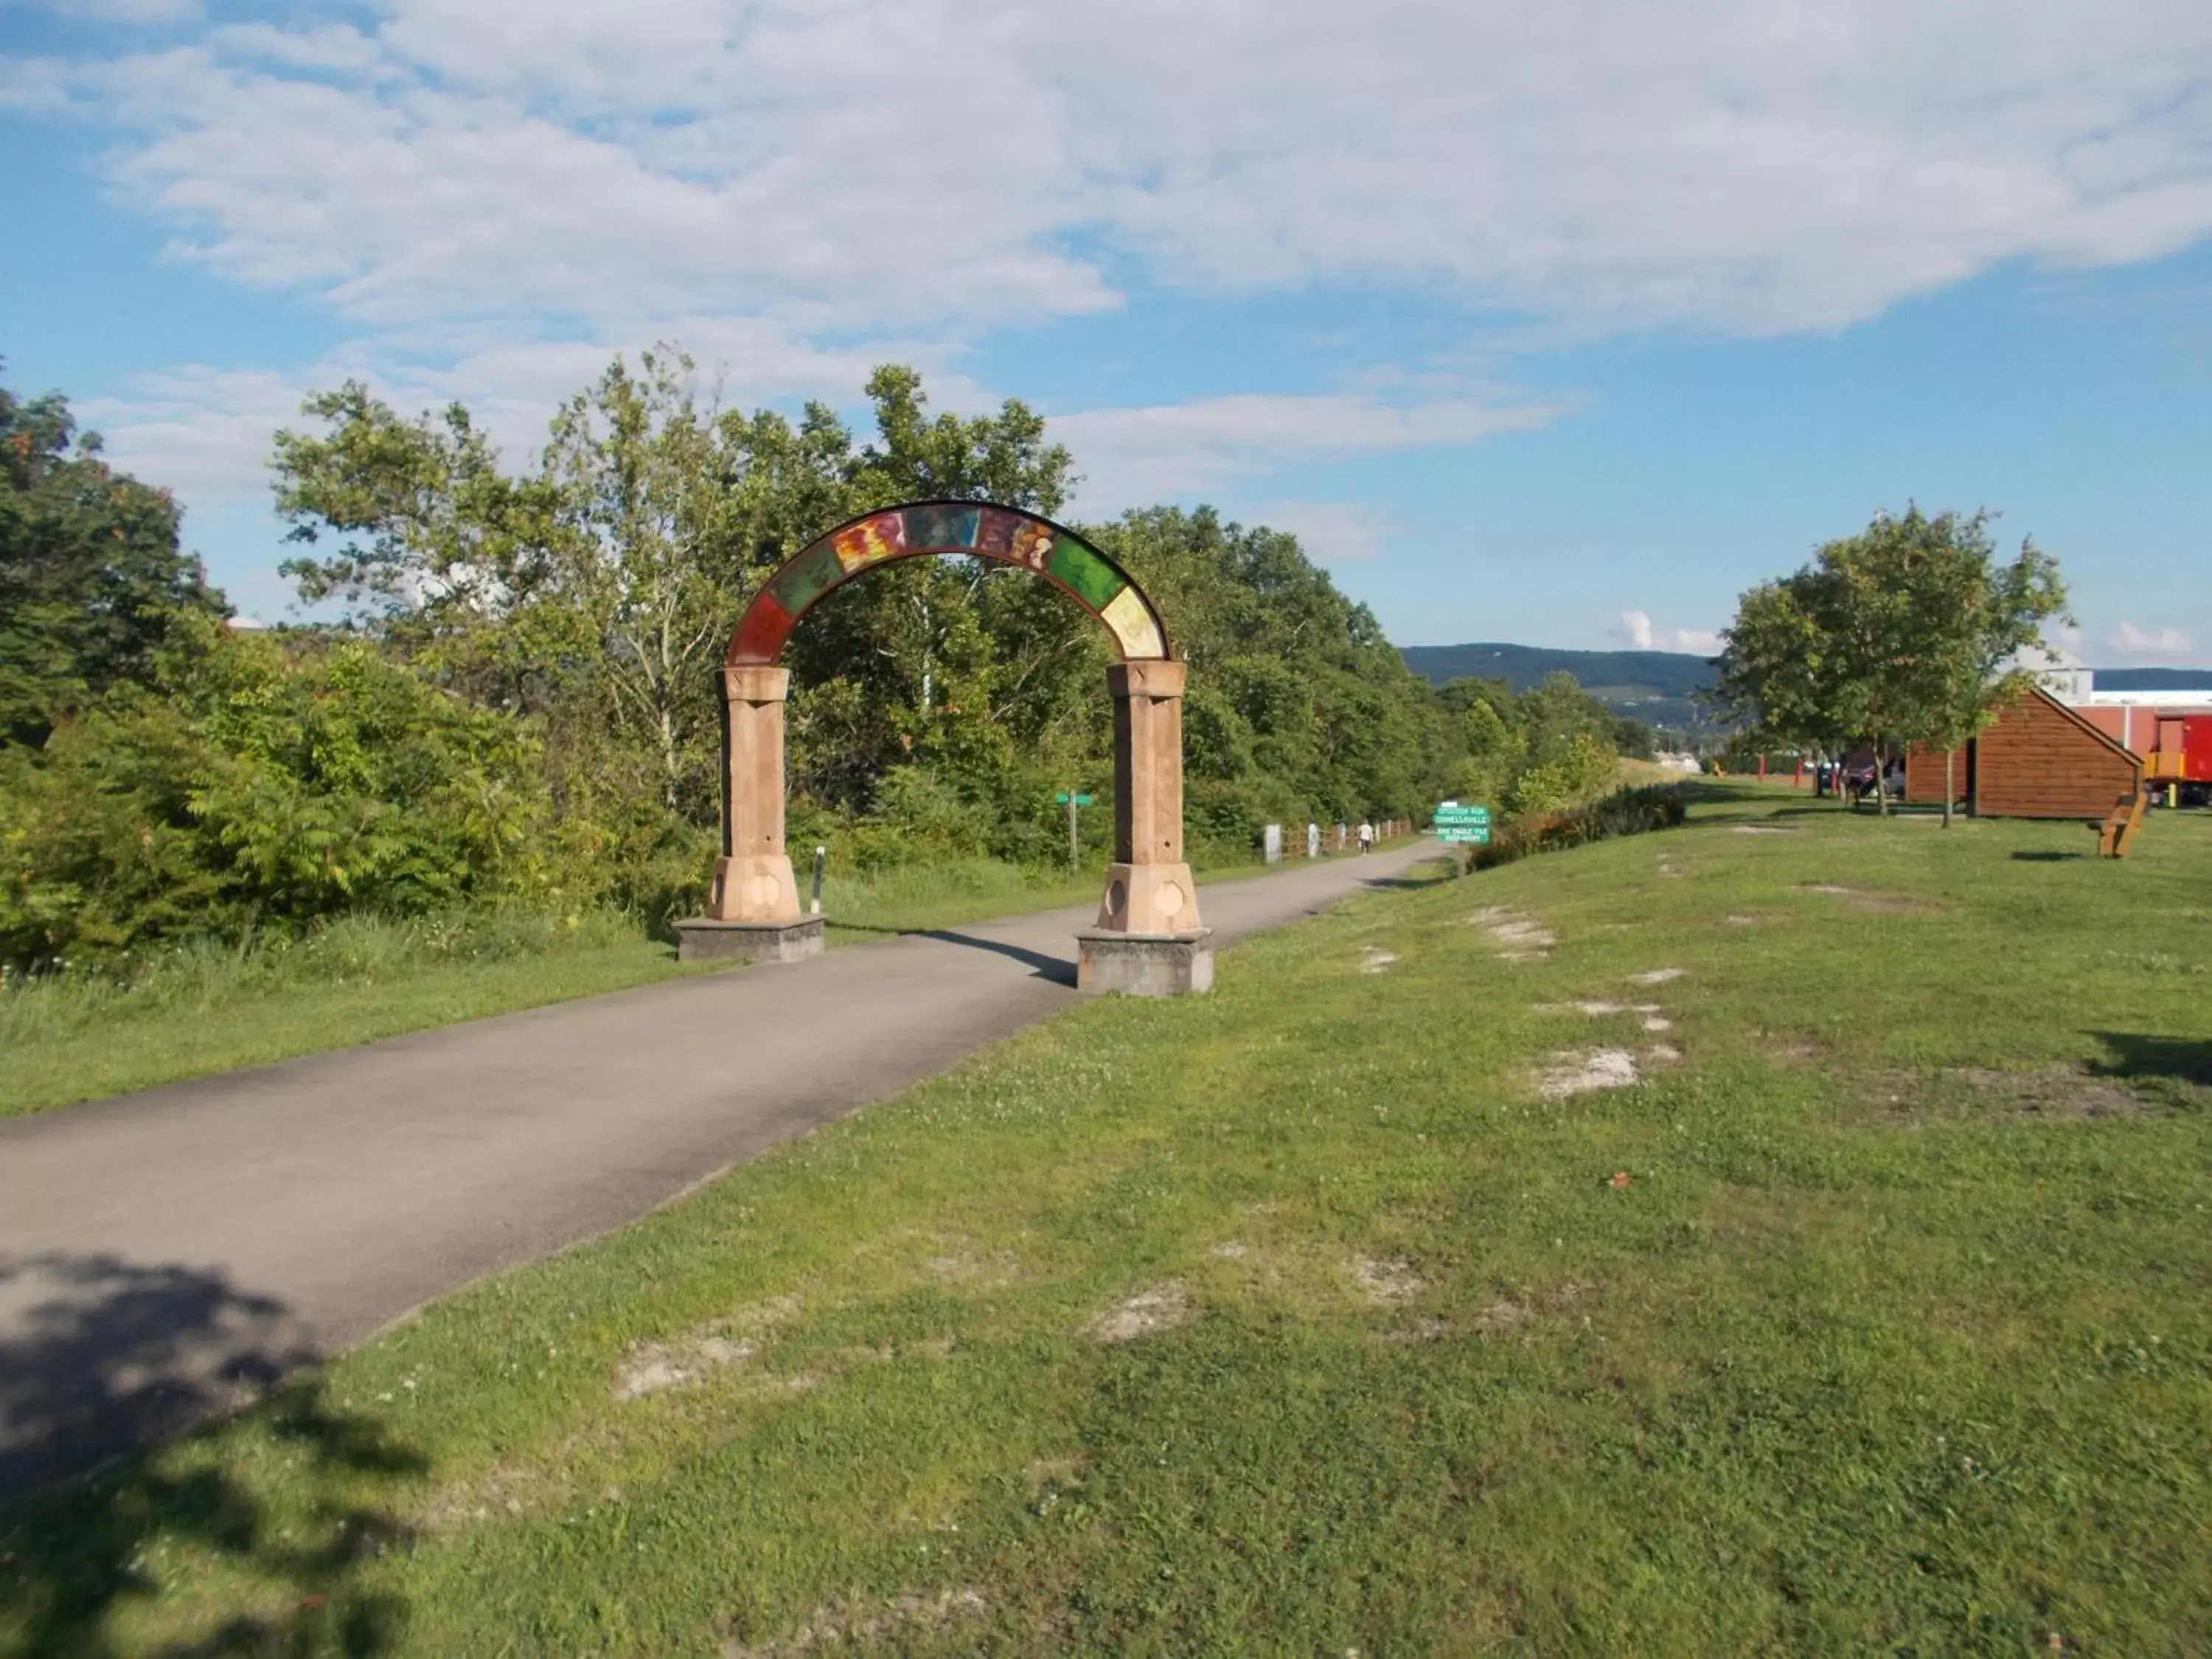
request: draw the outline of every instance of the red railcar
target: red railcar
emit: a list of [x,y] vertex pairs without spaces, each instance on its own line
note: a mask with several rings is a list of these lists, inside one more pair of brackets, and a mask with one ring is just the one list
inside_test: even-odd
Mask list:
[[2104,694],[2076,708],[2077,713],[2142,757],[2144,783],[2156,803],[2201,806],[2212,803],[2212,692],[2134,697],[2126,693]]
[[2145,784],[2161,798],[2172,797],[2179,805],[2199,805],[2212,804],[2212,714],[2170,714],[2157,711],[2155,744],[2144,756]]

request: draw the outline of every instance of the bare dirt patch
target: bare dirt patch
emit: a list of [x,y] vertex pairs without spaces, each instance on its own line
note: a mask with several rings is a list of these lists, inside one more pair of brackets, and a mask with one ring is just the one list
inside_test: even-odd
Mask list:
[[1122,1343],[1185,1323],[1194,1312],[1187,1288],[1177,1281],[1169,1281],[1139,1292],[1117,1307],[1102,1314],[1084,1328],[1084,1334],[1103,1343]]
[[747,1340],[734,1340],[709,1336],[676,1344],[647,1343],[635,1346],[619,1368],[611,1390],[617,1401],[628,1401],[693,1382],[719,1368],[741,1364],[758,1352],[757,1344]]
[[1654,986],[1671,981],[1686,976],[1687,970],[1678,967],[1666,967],[1625,975],[1626,982],[1639,986]]
[[1731,913],[1723,917],[1723,925],[1730,927],[1752,927],[1765,925],[1776,920],[1772,917],[1753,913]]
[[636,1343],[625,1353],[610,1388],[617,1401],[629,1401],[697,1381],[718,1370],[742,1364],[757,1355],[774,1330],[796,1317],[802,1307],[797,1297],[786,1296],[738,1310],[710,1325],[678,1338]]
[[1468,916],[1468,923],[1483,927],[1508,962],[1526,962],[1541,959],[1559,942],[1556,933],[1536,920],[1508,907],[1492,906]]
[[1362,947],[1361,972],[1367,974],[1379,974],[1384,972],[1399,960],[1397,954],[1382,947],[1370,945]]
[[1794,835],[1801,832],[1794,827],[1748,824],[1741,824],[1733,827],[1733,832],[1740,835],[1759,836]]
[[1540,1092],[1547,1099],[1561,1099],[1598,1091],[1630,1086],[1639,1081],[1640,1073],[1635,1054],[1626,1049],[1601,1049],[1583,1054],[1565,1054],[1555,1056],[1553,1063],[1543,1074],[1539,1084]]
[[1498,1337],[1522,1331],[1544,1315],[1560,1313],[1588,1294],[1595,1286],[1581,1281],[1571,1281],[1544,1292],[1522,1291],[1516,1297],[1503,1298],[1481,1310],[1470,1322],[1470,1328],[1479,1335]]
[[1349,1264],[1351,1273],[1369,1300],[1381,1305],[1399,1305],[1413,1299],[1425,1287],[1424,1281],[1413,1273],[1409,1263],[1401,1260],[1379,1260],[1360,1256]]
[[956,1620],[982,1614],[989,1605],[980,1590],[971,1588],[907,1594],[878,1601],[848,1601],[826,1603],[816,1609],[806,1622],[786,1635],[757,1645],[731,1639],[722,1649],[726,1659],[795,1659],[824,1650],[842,1650],[850,1644],[896,1638],[902,1634],[937,1630]]
[[1652,1044],[1639,1053],[1620,1048],[1564,1052],[1553,1055],[1551,1066],[1538,1078],[1538,1091],[1547,1099],[1564,1099],[1586,1093],[1634,1085],[1650,1068],[1677,1063],[1683,1058],[1680,1051],[1668,1044]]

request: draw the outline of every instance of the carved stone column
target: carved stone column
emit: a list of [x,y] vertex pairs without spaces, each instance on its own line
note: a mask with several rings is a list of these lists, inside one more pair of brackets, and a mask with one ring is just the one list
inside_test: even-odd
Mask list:
[[1115,702],[1115,862],[1110,865],[1097,926],[1101,930],[1137,934],[1188,934],[1201,929],[1195,887],[1183,851],[1181,705],[1188,672],[1180,661],[1156,659],[1125,662],[1109,668],[1109,685]]
[[801,920],[796,883],[784,842],[784,730],[789,672],[780,666],[726,667],[721,676],[726,719],[724,848],[716,866],[708,915],[714,920],[762,925],[787,925]]
[[784,837],[784,732],[789,671],[777,666],[727,666],[721,674],[725,710],[724,851],[717,861],[706,916],[678,922],[681,956],[687,959],[718,957],[788,960],[818,953],[823,945],[823,919],[803,915]]
[[1109,685],[1115,700],[1116,756],[1115,861],[1108,867],[1105,890],[1095,927],[1080,932],[1078,982],[1082,988],[1155,995],[1203,991],[1211,986],[1212,961],[1209,932],[1200,922],[1195,886],[1183,850],[1181,703],[1188,674],[1184,663],[1139,659],[1109,669]]

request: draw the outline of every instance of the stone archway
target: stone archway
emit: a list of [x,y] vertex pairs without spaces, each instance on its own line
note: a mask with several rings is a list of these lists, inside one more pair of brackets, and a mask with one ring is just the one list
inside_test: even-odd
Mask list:
[[738,623],[721,677],[726,712],[724,834],[707,915],[679,923],[683,956],[787,960],[820,951],[823,920],[804,914],[784,838],[784,729],[789,674],[779,659],[796,623],[826,594],[876,566],[897,559],[935,556],[981,557],[1026,568],[1062,590],[1106,627],[1123,659],[1108,671],[1115,716],[1115,851],[1095,926],[1078,933],[1079,985],[1156,994],[1207,988],[1212,963],[1182,842],[1182,702],[1186,676],[1156,608],[1127,571],[1073,532],[1031,513],[977,501],[936,501],[906,503],[857,518],[817,538],[772,575]]

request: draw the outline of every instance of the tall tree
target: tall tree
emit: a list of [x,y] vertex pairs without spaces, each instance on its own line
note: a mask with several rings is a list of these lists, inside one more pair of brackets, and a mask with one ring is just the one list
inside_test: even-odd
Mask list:
[[[1912,506],[1901,517],[1879,514],[1863,533],[1824,544],[1808,566],[1743,594],[1720,658],[1719,692],[1767,732],[1838,753],[1861,739],[1875,746],[1877,808],[1888,811],[1884,761],[1904,745],[1942,745],[1948,756],[2017,694],[2026,673],[2014,665],[2021,653],[2039,642],[2043,623],[2064,612],[2065,595],[2055,561],[2025,540],[2014,561],[1999,565],[1986,514],[1926,515]],[[1952,783],[1948,759],[1945,822],[1950,822]]]
[[104,461],[99,434],[77,433],[65,400],[57,393],[22,402],[0,386],[0,742],[41,744],[60,720],[87,706],[117,683],[146,679],[156,653],[189,618],[220,620],[229,613],[223,594],[208,585],[200,564],[179,549],[181,511],[168,493],[115,471]]
[[1914,603],[1905,611],[1893,670],[1899,682],[1899,734],[1912,744],[1942,750],[1945,767],[1943,825],[1953,823],[1956,753],[2032,682],[2023,659],[2042,646],[2044,623],[2065,614],[2066,592],[2056,560],[2024,538],[2016,557],[2000,564],[1986,510],[1966,518],[1950,512],[1927,518],[1913,507],[1901,519],[1878,519],[1862,538],[1857,556],[1872,568],[1876,579],[1894,581],[1911,592]]

